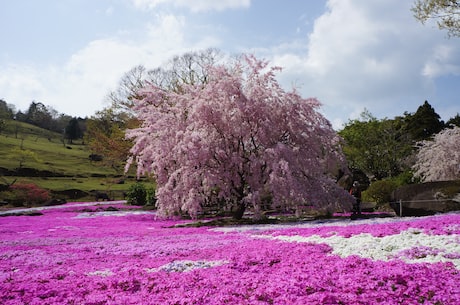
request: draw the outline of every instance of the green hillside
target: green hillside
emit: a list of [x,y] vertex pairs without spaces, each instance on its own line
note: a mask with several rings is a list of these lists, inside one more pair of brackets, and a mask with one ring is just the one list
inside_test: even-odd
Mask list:
[[117,172],[113,169],[105,166],[100,162],[95,162],[88,159],[91,152],[88,147],[80,141],[73,144],[65,143],[61,134],[42,129],[26,123],[10,120],[6,120],[0,134],[0,173],[1,177],[0,184],[10,183],[14,180],[24,182],[32,182],[46,189],[64,194],[66,190],[74,191],[78,190],[88,193],[88,196],[77,198],[65,198],[70,199],[87,200],[91,198],[90,192],[99,191],[110,193],[111,197],[118,200],[135,180],[133,176],[127,178],[122,176],[123,173]]

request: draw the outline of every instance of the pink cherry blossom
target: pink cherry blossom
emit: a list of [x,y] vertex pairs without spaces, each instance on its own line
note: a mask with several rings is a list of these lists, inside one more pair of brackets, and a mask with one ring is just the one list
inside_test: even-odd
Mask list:
[[433,140],[429,140],[418,143],[420,147],[416,156],[416,164],[414,165],[415,175],[420,177],[425,181],[436,181],[460,179],[460,127],[454,126],[455,127],[445,129],[434,136]]
[[131,151],[132,157],[128,164],[136,163],[138,175],[151,174],[156,178],[159,215],[169,216],[186,212],[195,218],[205,205],[215,205],[219,202],[240,212],[239,218],[247,207],[251,207],[257,217],[264,198],[270,198],[272,208],[289,209],[295,210],[303,206],[316,207],[328,207],[332,210],[350,208],[351,196],[337,185],[332,174],[346,167],[340,144],[340,140],[328,121],[318,111],[320,104],[316,98],[303,98],[295,90],[287,92],[281,88],[275,77],[279,68],[269,68],[267,62],[258,60],[251,56],[244,56],[233,65],[208,67],[208,82],[190,85],[182,84],[180,90],[168,91],[154,85],[148,86],[139,92],[143,98],[135,102],[134,110],[142,123],[141,127],[127,132],[127,137],[135,140]]

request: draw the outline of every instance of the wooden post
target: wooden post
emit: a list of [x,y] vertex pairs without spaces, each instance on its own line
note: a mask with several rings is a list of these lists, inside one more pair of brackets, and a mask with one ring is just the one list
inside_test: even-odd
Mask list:
[[402,217],[403,216],[402,213],[403,209],[402,208],[402,201],[400,198],[399,203],[399,212],[400,212],[399,216]]

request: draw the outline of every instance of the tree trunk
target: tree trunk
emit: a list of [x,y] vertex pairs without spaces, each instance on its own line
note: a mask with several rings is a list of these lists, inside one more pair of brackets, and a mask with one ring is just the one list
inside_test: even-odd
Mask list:
[[235,199],[236,209],[233,213],[233,218],[236,220],[241,220],[243,216],[246,209],[246,205],[243,199],[245,196],[244,192],[245,186],[245,184],[244,175],[240,173],[239,175],[241,180],[241,185],[236,188],[235,189],[236,197]]
[[237,208],[234,212],[233,214],[233,218],[236,220],[238,220],[242,219],[243,216],[246,208],[246,204],[240,202],[237,206]]

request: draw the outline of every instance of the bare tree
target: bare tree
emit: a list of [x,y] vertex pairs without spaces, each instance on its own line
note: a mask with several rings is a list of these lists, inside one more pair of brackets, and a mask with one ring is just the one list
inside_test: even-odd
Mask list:
[[412,8],[411,9],[414,14],[414,17],[418,20],[423,24],[431,19],[435,19],[440,30],[448,30],[448,37],[460,37],[460,1],[452,0],[416,0]]
[[133,105],[133,100],[140,97],[136,93],[147,84],[152,84],[169,91],[180,92],[182,85],[186,84],[193,85],[201,83],[203,84],[208,81],[208,76],[207,67],[211,66],[218,62],[222,57],[221,52],[213,47],[202,51],[189,52],[175,57],[163,66],[148,70],[142,65],[136,66],[124,74],[120,81],[117,89],[109,93],[108,98],[115,110],[129,113]]
[[143,84],[147,78],[147,70],[143,65],[139,65],[134,67],[123,75],[119,82],[118,87],[116,90],[109,93],[108,98],[111,103],[113,108],[119,109],[124,111],[128,111],[132,107],[133,101],[136,97],[136,92],[145,85]]

